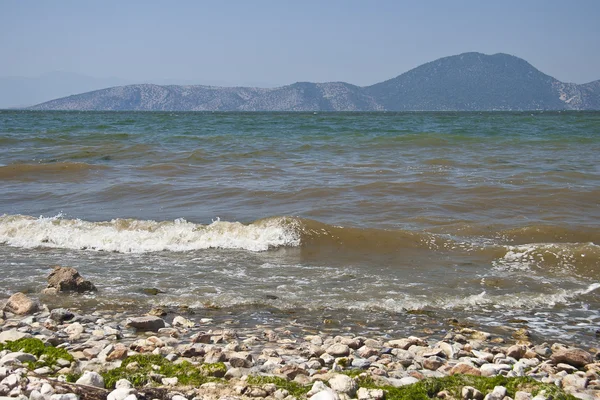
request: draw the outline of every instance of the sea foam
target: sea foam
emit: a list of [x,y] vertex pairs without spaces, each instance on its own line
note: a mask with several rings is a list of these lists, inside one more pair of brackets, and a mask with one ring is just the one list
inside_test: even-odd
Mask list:
[[124,253],[142,253],[162,251],[173,251],[180,252],[212,248],[231,249],[242,249],[250,251],[262,251],[283,246],[299,246],[300,237],[292,218],[276,217],[262,220],[246,225],[239,222],[229,222],[217,220],[207,225],[196,224],[182,219],[160,222],[149,220],[117,219],[105,222],[91,222],[78,219],[67,219],[62,216],[36,218],[20,215],[1,215],[0,220],[0,243],[16,247],[29,248],[43,247],[80,250],[106,251]]

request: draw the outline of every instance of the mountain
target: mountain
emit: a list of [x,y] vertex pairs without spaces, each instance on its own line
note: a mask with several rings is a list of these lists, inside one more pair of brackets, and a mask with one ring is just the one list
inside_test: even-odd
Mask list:
[[0,77],[0,108],[19,107],[29,106],[60,97],[66,96],[70,95],[127,83],[126,81],[116,78],[96,78],[68,72],[55,71],[36,77]]
[[600,109],[600,80],[581,85],[561,82],[550,76],[544,74],[522,59],[506,54],[487,55],[479,53],[465,53],[459,55],[447,57],[422,65],[392,79],[366,87],[360,87],[342,82],[319,83],[301,82],[274,88],[224,87],[192,85],[158,85],[144,84],[114,87],[57,99],[30,108],[36,110],[132,110],[155,111],[398,111],[429,110],[433,111],[472,110],[579,110]]

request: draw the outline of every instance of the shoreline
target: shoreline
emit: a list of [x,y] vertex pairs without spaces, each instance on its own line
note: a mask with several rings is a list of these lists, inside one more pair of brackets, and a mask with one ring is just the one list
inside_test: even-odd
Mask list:
[[[482,385],[489,380],[506,384],[504,388],[524,398],[526,389],[539,390],[528,378],[543,385],[547,393],[550,387],[586,399],[600,399],[600,351],[590,348],[578,350],[559,343],[534,343],[525,329],[510,340],[478,330],[457,326],[442,337],[428,335],[402,337],[358,336],[339,330],[309,332],[293,326],[236,328],[231,324],[181,313],[158,316],[101,313],[79,314],[73,310],[42,306],[39,310],[21,315],[4,311],[0,317],[0,342],[38,339],[49,348],[65,349],[73,360],[27,370],[25,361],[1,362],[18,351],[4,348],[0,353],[0,395],[35,400],[75,400],[56,396],[58,392],[79,393],[79,399],[93,398],[85,389],[56,382],[50,376],[62,376],[87,385],[99,376],[103,378],[102,388],[93,395],[104,399],[116,390],[128,395],[110,399],[121,400],[132,394],[139,400],[155,389],[152,396],[171,400],[215,398],[264,398],[363,399],[395,398],[402,391],[417,389],[429,382],[437,382],[444,387],[435,396],[454,399],[457,391],[469,390],[467,383]],[[134,387],[111,388],[120,377],[129,377]],[[54,391],[46,397],[41,391],[44,382]],[[144,362],[150,358],[155,365],[145,370]],[[22,357],[27,360],[38,362],[45,357]],[[520,391],[513,388],[520,379],[523,383]],[[21,382],[10,387],[10,382]]]

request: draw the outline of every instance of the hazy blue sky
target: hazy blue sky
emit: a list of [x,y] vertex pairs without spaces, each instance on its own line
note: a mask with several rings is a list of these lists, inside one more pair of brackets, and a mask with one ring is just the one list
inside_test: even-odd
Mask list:
[[540,70],[561,80],[579,83],[600,79],[600,0],[480,0],[472,1],[330,0],[266,1],[256,0],[234,1],[110,1],[40,1],[0,0],[0,76],[34,76],[53,71],[68,71],[98,77],[115,77],[138,81],[155,81],[169,79],[199,83],[216,82],[231,84],[286,84],[298,81],[344,81],[360,85],[367,85],[391,78],[421,64],[441,57],[472,51],[490,54],[504,52],[524,58]]

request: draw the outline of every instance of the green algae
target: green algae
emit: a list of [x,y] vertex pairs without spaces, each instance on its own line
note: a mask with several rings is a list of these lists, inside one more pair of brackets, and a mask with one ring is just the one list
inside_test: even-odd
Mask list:
[[34,369],[42,367],[51,367],[55,366],[58,359],[63,359],[71,362],[75,359],[67,350],[44,344],[41,340],[34,338],[22,338],[15,341],[10,341],[4,344],[0,344],[0,351],[7,350],[14,352],[20,351],[31,354],[37,357],[39,361],[28,363],[30,369]]
[[437,398],[437,393],[444,391],[448,391],[453,398],[462,398],[461,393],[463,386],[469,386],[474,387],[480,391],[485,395],[493,390],[495,386],[504,386],[507,390],[507,395],[514,398],[516,391],[523,391],[531,393],[535,396],[543,390],[549,396],[554,400],[576,400],[575,397],[566,393],[555,385],[545,384],[528,377],[521,377],[509,378],[501,376],[487,377],[458,374],[441,378],[427,378],[413,384],[399,387],[390,386],[377,384],[371,377],[358,377],[357,382],[359,387],[378,389],[383,389],[386,393],[386,400],[425,400]]
[[151,383],[156,380],[152,377],[169,378],[177,378],[180,385],[200,386],[205,383],[213,381],[218,381],[224,375],[227,370],[226,366],[222,363],[194,364],[188,361],[176,362],[172,362],[159,355],[144,355],[131,356],[125,359],[122,363],[120,367],[106,371],[102,373],[107,388],[113,388],[118,380],[122,379],[126,379],[131,382],[134,386],[139,387]]
[[258,376],[252,375],[247,378],[247,383],[251,385],[256,385],[273,384],[279,389],[283,389],[288,390],[289,394],[297,398],[301,398],[305,397],[312,387],[307,385],[302,385],[294,381],[290,381],[284,378],[272,376]]

